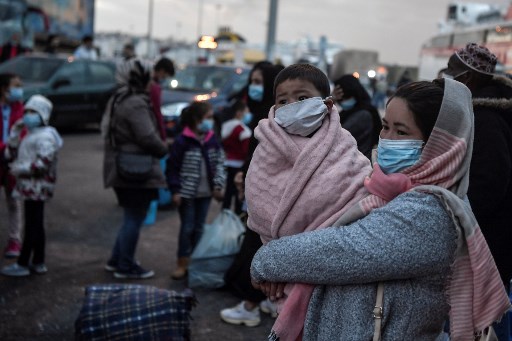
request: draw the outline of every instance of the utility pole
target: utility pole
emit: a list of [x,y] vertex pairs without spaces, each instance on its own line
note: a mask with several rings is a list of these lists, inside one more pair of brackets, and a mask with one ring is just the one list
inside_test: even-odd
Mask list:
[[266,50],[266,58],[268,61],[273,62],[274,56],[275,47],[276,27],[277,20],[278,0],[270,0],[269,14],[268,27],[267,35]]
[[153,1],[155,0],[149,0],[148,22],[148,26],[147,45],[147,57],[150,58],[151,44],[152,35],[153,17]]

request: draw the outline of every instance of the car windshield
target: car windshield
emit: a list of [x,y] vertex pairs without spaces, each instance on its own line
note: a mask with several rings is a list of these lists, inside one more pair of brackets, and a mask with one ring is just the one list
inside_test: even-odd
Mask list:
[[16,58],[3,63],[0,66],[0,73],[14,73],[20,77],[23,82],[35,83],[40,82],[46,82],[65,61],[61,59],[53,58],[30,58],[22,57],[20,58]]
[[236,73],[241,73],[241,69],[218,67],[198,67],[190,66],[180,70],[178,70],[174,78],[171,82],[172,89],[179,90],[205,92],[210,92],[217,91],[223,88]]

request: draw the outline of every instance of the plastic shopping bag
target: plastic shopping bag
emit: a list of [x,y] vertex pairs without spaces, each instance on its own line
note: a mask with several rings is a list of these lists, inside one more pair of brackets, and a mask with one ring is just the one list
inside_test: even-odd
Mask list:
[[235,255],[239,252],[245,230],[245,227],[238,216],[230,210],[224,208],[211,224],[205,224],[203,234],[192,254],[188,270],[188,285],[192,288],[218,288],[224,286],[224,275],[233,262]]

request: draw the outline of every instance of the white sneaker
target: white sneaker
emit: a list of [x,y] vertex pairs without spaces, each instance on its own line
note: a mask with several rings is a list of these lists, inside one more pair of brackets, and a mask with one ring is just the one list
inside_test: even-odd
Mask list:
[[267,297],[267,299],[261,302],[259,306],[262,312],[266,313],[271,315],[271,317],[275,318],[278,316],[276,303],[271,302]]
[[254,327],[259,325],[261,321],[260,316],[259,307],[257,306],[251,310],[246,310],[245,305],[245,301],[243,301],[236,306],[231,308],[223,309],[220,313],[221,319],[226,322],[232,324],[239,325],[244,324],[249,327]]
[[41,275],[46,273],[48,270],[44,263],[40,263],[42,264],[34,264],[30,266],[30,269],[37,274]]
[[0,272],[5,276],[18,277],[30,276],[30,271],[28,267],[18,265],[18,263],[13,263],[13,264],[3,267]]

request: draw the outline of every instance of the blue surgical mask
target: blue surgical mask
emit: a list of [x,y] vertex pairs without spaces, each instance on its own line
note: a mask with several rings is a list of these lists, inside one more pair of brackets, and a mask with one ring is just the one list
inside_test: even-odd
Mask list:
[[23,99],[23,88],[19,87],[11,87],[8,94],[7,99],[9,102],[13,102],[22,101]]
[[340,103],[341,108],[346,111],[351,109],[355,106],[357,102],[355,98],[352,97],[352,98],[342,101]]
[[263,85],[250,84],[248,90],[248,95],[252,100],[260,102],[262,101],[264,93],[264,90]]
[[23,117],[23,122],[25,126],[26,126],[28,130],[31,130],[42,125],[42,120],[40,115],[36,113],[25,113]]
[[203,121],[199,124],[198,128],[201,132],[205,133],[213,129],[214,124],[213,119],[203,119]]
[[253,114],[249,112],[246,112],[243,117],[242,120],[242,121],[245,125],[249,125],[251,123],[253,118]]
[[377,162],[382,170],[385,174],[396,173],[415,164],[420,159],[424,142],[421,140],[392,140],[379,138],[379,141],[377,151]]

